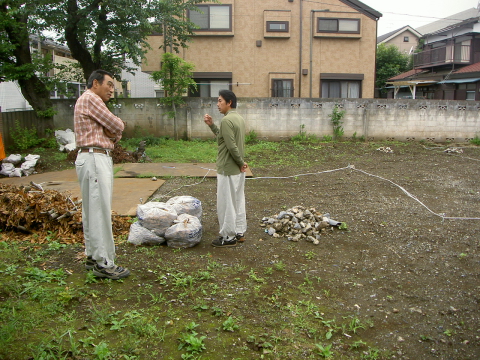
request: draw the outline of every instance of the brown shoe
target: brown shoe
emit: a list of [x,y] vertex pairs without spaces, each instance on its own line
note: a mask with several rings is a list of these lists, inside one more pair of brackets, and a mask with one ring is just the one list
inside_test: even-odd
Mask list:
[[236,234],[236,241],[240,243],[243,243],[245,240],[244,234],[240,233]]

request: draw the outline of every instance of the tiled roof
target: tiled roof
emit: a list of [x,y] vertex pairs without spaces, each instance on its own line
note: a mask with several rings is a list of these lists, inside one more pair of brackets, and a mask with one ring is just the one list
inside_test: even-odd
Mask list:
[[471,8],[461,12],[433,22],[416,28],[417,31],[424,35],[431,33],[463,21],[467,19],[473,18],[479,16],[479,10],[475,8]]
[[399,80],[404,79],[422,72],[424,72],[424,70],[416,69],[414,69],[400,74],[388,79],[390,81],[395,80]]
[[463,73],[480,72],[480,62],[477,62],[477,63],[467,66],[464,67],[454,72],[456,74]]
[[395,35],[404,31],[409,30],[416,36],[420,37],[422,35],[419,33],[409,25],[407,25],[398,29],[377,37],[377,44],[378,44],[391,37]]

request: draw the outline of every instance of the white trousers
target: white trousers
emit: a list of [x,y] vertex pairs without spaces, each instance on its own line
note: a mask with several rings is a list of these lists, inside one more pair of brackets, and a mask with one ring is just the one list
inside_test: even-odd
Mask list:
[[82,197],[82,218],[86,252],[86,256],[90,256],[101,266],[110,268],[114,266],[115,252],[115,247],[112,230],[111,209],[113,186],[113,165],[112,158],[106,154],[83,152],[78,154],[75,164],[76,170],[80,185]]
[[242,233],[246,232],[247,226],[246,221],[245,198],[244,192],[245,180],[245,173],[241,173],[237,175],[230,175],[228,176],[217,174],[217,212],[220,229],[219,234],[224,238],[232,239],[237,233]]

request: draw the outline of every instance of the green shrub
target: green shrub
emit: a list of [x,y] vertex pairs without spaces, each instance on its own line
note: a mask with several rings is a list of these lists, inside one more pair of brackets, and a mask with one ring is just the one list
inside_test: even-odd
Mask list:
[[258,136],[255,130],[250,130],[248,134],[246,135],[245,139],[245,143],[248,144],[254,144],[258,142]]
[[471,140],[470,141],[471,144],[475,145],[480,146],[480,139],[478,135],[476,137]]
[[25,127],[21,127],[19,122],[17,119],[15,122],[15,128],[10,135],[14,142],[13,148],[17,150],[23,151],[30,148],[34,147],[38,145],[44,141],[44,139],[40,139],[37,134],[37,130],[34,128],[29,129]]

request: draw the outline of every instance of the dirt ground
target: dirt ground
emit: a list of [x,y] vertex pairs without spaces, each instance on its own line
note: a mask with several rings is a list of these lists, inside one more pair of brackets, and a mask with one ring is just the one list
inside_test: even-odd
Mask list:
[[[326,280],[338,312],[353,311],[363,316],[370,316],[375,326],[368,331],[369,341],[403,359],[480,359],[480,278],[480,147],[462,147],[463,153],[446,153],[446,147],[411,144],[389,145],[393,153],[384,152],[369,144],[335,144],[313,149],[292,149],[292,153],[282,155],[298,157],[300,166],[290,165],[283,167],[252,168],[255,178],[246,182],[247,217],[248,227],[246,244],[234,250],[212,249],[208,242],[216,236],[215,180],[208,180],[196,186],[181,189],[169,194],[170,189],[177,189],[185,179],[172,180],[159,190],[155,197],[189,194],[201,199],[204,212],[204,238],[197,251],[208,251],[225,260],[231,257],[241,258],[244,264],[268,265],[276,258],[284,259],[291,269],[307,271]],[[269,236],[260,225],[263,217],[270,216],[297,205],[315,208],[348,225],[348,231],[335,231],[323,237],[318,246],[305,242],[292,243],[284,238],[277,239]],[[314,261],[308,263],[303,255],[308,251],[315,252]],[[265,178],[297,175],[289,178]],[[344,169],[351,164],[355,169]],[[320,173],[302,176],[297,174]]]
[[[154,198],[164,200],[177,195],[190,195],[202,200],[204,228],[202,242],[187,251],[201,255],[210,254],[221,264],[240,263],[248,269],[269,266],[280,259],[285,263],[290,282],[307,274],[321,278],[323,292],[311,295],[339,314],[354,313],[363,319],[370,319],[373,326],[362,335],[362,340],[390,353],[390,359],[480,359],[480,353],[480,178],[480,148],[473,146],[462,147],[463,153],[444,151],[448,146],[394,143],[387,145],[356,143],[329,143],[316,146],[293,146],[284,153],[266,152],[260,156],[289,159],[281,166],[252,167],[254,178],[246,181],[247,222],[246,242],[234,248],[224,249],[213,248],[210,243],[217,235],[215,179],[171,178],[155,193]],[[313,208],[347,224],[348,230],[335,230],[323,235],[318,246],[304,241],[293,242],[283,238],[274,238],[266,234],[261,219],[298,205]],[[122,244],[120,250],[122,264],[138,275],[134,284],[149,281],[140,256],[133,247]],[[175,256],[174,252],[160,251],[164,262]],[[389,146],[393,153],[377,150],[380,146]],[[237,305],[241,308],[255,306],[255,302]],[[65,263],[70,265],[71,259],[65,258]]]

